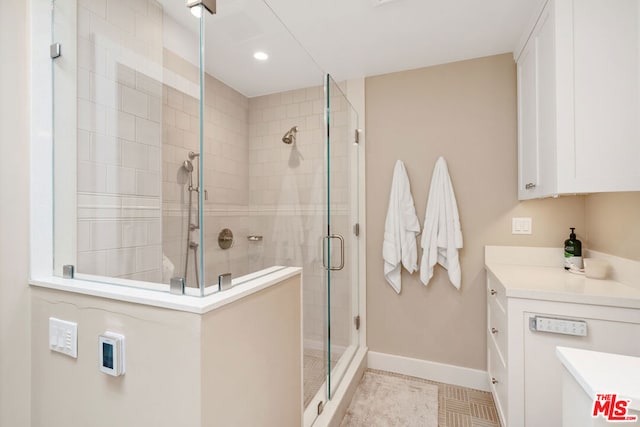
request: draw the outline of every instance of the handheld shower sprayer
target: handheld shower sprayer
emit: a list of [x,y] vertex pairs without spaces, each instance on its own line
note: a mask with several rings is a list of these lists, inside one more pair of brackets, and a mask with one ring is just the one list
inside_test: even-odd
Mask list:
[[[188,159],[183,161],[182,168],[188,173],[189,177],[187,215],[188,226],[187,227],[185,263],[183,278],[185,283],[187,283],[189,260],[190,251],[193,251],[193,258],[196,286],[200,285],[198,273],[198,266],[197,257],[199,244],[191,240],[191,234],[196,230],[200,229],[200,219],[199,215],[200,209],[200,174],[199,163],[196,162],[197,169],[193,163],[194,159],[201,154],[191,151],[188,154]],[[197,201],[198,205],[197,212],[195,216],[196,220],[194,224],[192,221],[192,195],[195,191],[197,195]],[[194,170],[196,170],[196,176],[197,182],[194,187],[193,179]]]
[[186,172],[188,174],[189,182],[189,188],[192,188],[193,184],[193,173],[194,167],[191,161],[189,160],[185,160],[182,165],[182,167]]

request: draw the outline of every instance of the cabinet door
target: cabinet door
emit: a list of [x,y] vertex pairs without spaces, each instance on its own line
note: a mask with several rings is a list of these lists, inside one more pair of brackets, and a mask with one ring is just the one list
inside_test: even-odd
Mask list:
[[567,188],[574,192],[625,191],[640,191],[640,85],[640,2],[636,0],[582,0],[573,2],[572,14],[573,56],[573,81],[574,95],[573,100],[574,120],[568,124],[574,131],[574,147],[567,147],[575,156],[575,170],[573,176],[567,176]]
[[557,193],[556,128],[555,54],[553,8],[548,4],[543,11],[522,53],[518,59],[519,150],[519,200],[548,196]]
[[[595,308],[570,304],[557,304],[556,306],[565,310],[542,313],[523,313],[522,326],[524,341],[524,371],[525,427],[548,426],[562,426],[562,366],[556,355],[555,348],[561,346],[639,356],[640,349],[637,343],[640,336],[640,324],[611,320],[600,318],[596,312],[604,313],[601,307]],[[555,317],[567,316],[587,322],[587,337],[582,337],[531,331],[529,327],[529,319],[536,315]],[[573,317],[569,310],[576,309],[593,311],[593,316]],[[609,312],[616,313],[615,309],[608,309]]]
[[538,139],[537,100],[537,78],[536,74],[537,64],[535,40],[530,40],[523,51],[517,63],[518,95],[518,169],[519,173],[518,192],[519,200],[538,197],[537,186],[539,179]]

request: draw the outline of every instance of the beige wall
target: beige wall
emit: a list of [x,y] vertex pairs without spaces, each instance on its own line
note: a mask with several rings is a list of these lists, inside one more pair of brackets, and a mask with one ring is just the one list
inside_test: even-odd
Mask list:
[[0,50],[2,57],[0,68],[0,364],[0,426],[10,426],[21,427],[30,425],[29,400],[30,382],[29,357],[29,314],[27,278],[28,274],[29,204],[28,200],[29,176],[28,112],[29,102],[29,69],[28,58],[29,46],[27,16],[29,2],[0,1]]
[[624,193],[606,193],[589,195],[585,199],[586,241],[584,243],[586,248],[622,257],[640,261],[640,192],[628,192]]
[[202,394],[203,426],[237,426],[296,427],[301,425],[302,413],[302,312],[300,275],[205,315],[203,322],[203,353]]
[[[32,336],[32,427],[169,426],[187,427],[260,425],[268,427],[297,427],[302,417],[301,276],[296,276],[205,315],[201,315],[33,287],[31,294]],[[98,371],[98,336],[106,331],[124,334],[126,338],[126,374],[120,377],[112,377]],[[78,359],[48,350],[48,320],[50,316],[78,323]],[[10,423],[6,426],[26,426],[28,423]]]
[[[200,316],[193,314],[63,292],[34,288],[32,294],[32,427],[115,426],[176,426],[195,427],[201,425],[200,400]],[[111,377],[99,371],[98,356],[98,336],[107,330],[126,335],[126,374],[121,377]],[[49,316],[78,323],[78,358],[74,359],[48,349],[48,322]]]
[[[517,161],[516,74],[512,54],[496,56],[367,78],[366,83],[367,177],[367,287],[368,343],[370,350],[478,369],[486,369],[486,318],[485,273],[483,269],[484,245],[561,246],[572,225],[584,231],[584,197],[570,197],[522,202],[517,201]],[[418,215],[422,225],[433,167],[440,154],[446,158],[457,197],[465,245],[461,251],[462,285],[459,292],[449,283],[445,270],[438,266],[428,287],[423,286],[417,273],[411,276],[403,270],[402,293],[398,296],[383,278],[382,241],[393,167],[396,159],[403,160],[407,168]],[[515,216],[530,216],[533,220],[533,234],[529,236],[511,236],[511,219]]]

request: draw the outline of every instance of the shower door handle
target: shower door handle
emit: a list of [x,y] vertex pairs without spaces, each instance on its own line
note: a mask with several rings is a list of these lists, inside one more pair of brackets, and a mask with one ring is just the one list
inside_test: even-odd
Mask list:
[[[323,252],[322,256],[323,260],[323,266],[326,270],[337,271],[344,269],[344,237],[339,234],[332,234],[323,238]],[[330,241],[332,239],[338,239],[340,242],[340,265],[336,267],[330,266],[331,261],[330,259],[328,264],[326,261],[326,256],[327,252],[325,244],[326,241]]]

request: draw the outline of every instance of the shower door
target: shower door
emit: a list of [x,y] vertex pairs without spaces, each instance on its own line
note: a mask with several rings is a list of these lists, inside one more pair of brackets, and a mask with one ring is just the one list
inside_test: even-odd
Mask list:
[[331,399],[355,353],[358,342],[359,321],[358,312],[358,269],[359,265],[358,240],[359,229],[358,220],[358,156],[359,152],[358,137],[358,115],[339,85],[327,74],[325,87],[326,95],[326,119],[327,141],[326,147],[327,189],[326,193],[327,223],[326,247],[323,265],[326,272],[327,294],[327,361],[328,376],[327,387],[327,397]]

